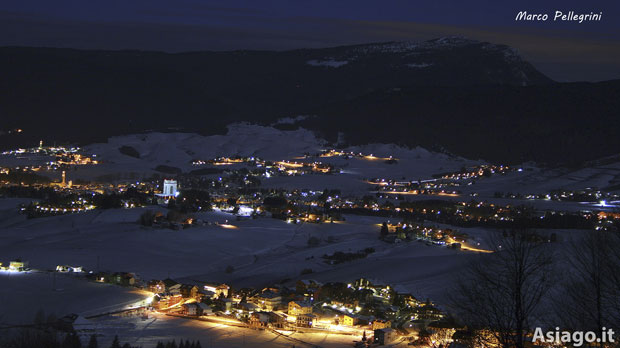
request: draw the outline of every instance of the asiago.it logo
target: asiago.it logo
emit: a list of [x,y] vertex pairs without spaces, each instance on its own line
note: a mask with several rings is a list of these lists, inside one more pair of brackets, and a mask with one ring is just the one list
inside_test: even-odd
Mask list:
[[543,332],[542,328],[538,327],[535,330],[533,338],[533,343],[556,343],[570,344],[576,347],[580,347],[585,343],[615,343],[615,339],[614,337],[615,333],[613,329],[608,329],[604,327],[602,329],[599,337],[599,333],[592,331],[562,331],[557,327],[552,331]]

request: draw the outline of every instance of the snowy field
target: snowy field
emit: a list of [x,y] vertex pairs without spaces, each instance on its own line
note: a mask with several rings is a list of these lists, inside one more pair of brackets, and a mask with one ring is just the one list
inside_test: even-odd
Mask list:
[[110,312],[138,305],[148,297],[146,293],[130,288],[123,288],[118,286],[88,282],[81,278],[66,275],[43,272],[37,272],[17,273],[0,271],[0,323],[7,326],[23,324],[32,324],[37,312],[41,310],[47,315],[52,314],[59,318],[69,314],[88,316]]
[[[320,281],[352,281],[360,277],[375,279],[395,286],[398,291],[407,291],[422,299],[430,298],[440,303],[446,289],[459,271],[475,254],[413,242],[396,245],[378,241],[380,218],[347,216],[347,222],[337,223],[296,225],[269,218],[235,221],[228,214],[216,212],[199,214],[204,220],[221,223],[181,230],[144,228],[135,223],[143,209],[124,210],[120,209],[27,220],[19,217],[10,217],[0,222],[0,253],[4,262],[19,257],[29,261],[32,268],[40,270],[54,269],[57,264],[80,265],[90,269],[135,272],[144,280],[169,277],[186,282],[227,282],[235,287],[267,285],[287,279],[286,284],[292,285],[296,279],[311,278]],[[39,309],[61,316],[72,313],[88,316],[142,304],[147,295],[129,288],[93,283],[73,277],[42,272],[0,275],[0,291],[3,323],[30,323]],[[165,337],[199,339],[208,347],[290,347],[295,342],[268,332],[260,332],[189,320],[158,316],[145,321],[137,317],[104,317],[85,321],[87,327],[103,335],[100,341],[119,335],[122,340],[145,346]],[[349,346],[355,338],[350,336],[317,334],[294,334],[295,338],[325,347]],[[320,256],[338,251],[357,251],[369,247],[377,251],[365,259],[336,265],[327,265]],[[311,235],[322,240],[319,246],[309,247],[306,242]],[[315,273],[301,276],[300,271],[311,268]],[[224,271],[229,264],[236,270],[230,274]],[[8,208],[10,204],[0,199],[0,207]]]
[[[224,135],[205,136],[188,133],[155,133],[141,134],[113,137],[109,139],[107,143],[95,144],[85,147],[85,152],[96,154],[104,163],[101,168],[91,167],[95,174],[101,170],[132,172],[139,172],[152,171],[158,164],[176,167],[186,171],[197,169],[190,162],[195,159],[208,160],[223,156],[256,156],[268,160],[280,160],[299,156],[306,152],[314,153],[319,151],[326,146],[323,141],[315,137],[312,132],[306,130],[288,131],[281,131],[271,127],[240,124],[236,124],[229,127],[228,133]],[[118,149],[122,146],[130,146],[138,151],[140,158],[135,158],[121,154]]]
[[[422,300],[429,298],[442,307],[455,280],[469,261],[485,255],[415,242],[389,244],[378,240],[381,218],[354,216],[347,216],[343,223],[307,224],[296,225],[269,218],[236,221],[228,214],[216,212],[198,214],[205,220],[220,223],[182,230],[143,228],[135,222],[143,209],[111,210],[28,220],[11,218],[0,222],[3,237],[0,241],[0,253],[4,261],[18,257],[29,260],[32,268],[43,270],[54,268],[58,264],[80,265],[93,269],[98,265],[102,270],[135,272],[144,279],[171,277],[184,282],[226,282],[237,288],[247,286],[260,286],[283,281],[292,286],[295,280],[311,278],[323,282],[333,281],[346,282],[361,277],[377,280],[394,286],[397,291],[410,293]],[[141,304],[148,296],[143,292],[117,286],[92,283],[75,277],[42,273],[0,274],[0,300],[2,323],[30,322],[39,309],[61,316],[72,313],[88,316]],[[123,342],[149,347],[159,340],[175,338],[201,340],[203,347],[279,347],[303,346],[288,339],[266,331],[260,332],[210,323],[151,314],[148,320],[137,316],[108,316],[82,321],[80,326],[84,337],[96,331],[102,343],[118,334]],[[324,347],[348,347],[356,338],[351,336],[295,333],[294,338]],[[376,251],[366,258],[336,265],[327,265],[320,256],[338,251],[356,251],[372,246]],[[490,231],[479,228],[463,231],[482,241]],[[322,240],[319,246],[309,247],[306,242],[311,235]],[[224,271],[227,265],[235,266],[235,271],[229,274]],[[313,269],[313,274],[300,275],[301,269]],[[9,208],[9,201],[0,200],[0,207]],[[572,230],[567,236],[580,232]]]
[[[351,281],[360,277],[370,277],[394,284],[403,284],[406,289],[415,292],[423,290],[423,296],[434,297],[433,285],[435,276],[448,274],[461,266],[468,253],[416,242],[395,245],[382,242],[378,238],[382,218],[347,216],[347,221],[341,223],[307,224],[289,224],[280,220],[265,218],[252,220],[234,221],[231,215],[217,212],[202,213],[197,216],[207,221],[222,223],[176,230],[142,227],[136,221],[144,209],[119,209],[25,220],[10,219],[10,224],[0,223],[3,237],[0,243],[0,254],[4,260],[19,258],[29,261],[32,268],[44,270],[53,269],[60,264],[79,265],[92,270],[134,272],[144,280],[172,277],[190,282],[223,281],[238,286],[260,286],[288,279],[299,279],[301,271],[308,268],[313,270],[311,277],[321,281]],[[355,252],[370,247],[377,251],[364,259],[337,265],[327,265],[321,257],[338,251]],[[321,241],[320,246],[308,247],[309,237],[318,237]],[[231,274],[224,271],[229,265],[236,269]],[[396,271],[386,273],[387,267]],[[228,219],[230,227],[224,224]]]

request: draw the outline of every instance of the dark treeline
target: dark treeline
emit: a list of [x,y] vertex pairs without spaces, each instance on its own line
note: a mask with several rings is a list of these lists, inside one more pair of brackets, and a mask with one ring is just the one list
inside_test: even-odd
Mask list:
[[45,176],[29,172],[15,171],[11,170],[8,174],[0,174],[0,181],[5,181],[16,184],[25,184],[29,185],[47,183],[51,182],[51,179]]
[[156,345],[144,347],[132,345],[128,343],[122,343],[118,336],[115,336],[110,345],[101,345],[98,341],[98,335],[94,334],[89,336],[87,342],[83,343],[79,335],[72,328],[60,330],[52,325],[47,325],[35,324],[26,327],[15,329],[5,329],[0,336],[0,348],[104,348],[202,348],[200,341],[180,340],[179,341],[173,340],[163,342],[159,341]]

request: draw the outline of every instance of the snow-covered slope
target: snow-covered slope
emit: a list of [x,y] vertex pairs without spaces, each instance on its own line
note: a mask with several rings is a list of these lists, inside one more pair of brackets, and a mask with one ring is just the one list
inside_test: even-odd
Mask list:
[[[205,136],[189,133],[157,133],[137,134],[110,138],[107,143],[94,144],[84,148],[87,152],[97,154],[97,157],[110,164],[124,165],[144,169],[151,169],[160,164],[173,166],[189,171],[192,159],[202,159],[207,160],[222,156],[256,156],[270,160],[277,160],[301,155],[306,152],[318,152],[324,145],[323,141],[316,138],[312,132],[306,130],[284,131],[269,127],[245,124],[235,124],[228,127],[228,133],[224,135]],[[136,158],[122,154],[118,149],[122,146],[130,146],[138,151],[140,158]]]
[[[272,127],[246,124],[233,124],[228,127],[228,133],[224,135],[205,136],[189,133],[158,133],[136,134],[109,138],[107,143],[93,144],[85,147],[86,152],[96,154],[102,164],[95,167],[81,168],[71,176],[95,177],[104,173],[123,172],[151,172],[159,165],[173,166],[185,172],[198,168],[191,163],[194,159],[207,160],[223,156],[253,156],[272,161],[294,160],[305,154],[317,154],[330,147],[325,140],[316,137],[312,132],[302,128],[290,131],[280,130]],[[352,183],[356,188],[362,178],[381,177],[399,179],[405,177],[410,179],[427,178],[436,173],[459,169],[477,162],[431,152],[421,148],[408,149],[391,144],[370,144],[348,148],[343,151],[385,158],[392,156],[398,159],[398,164],[391,165],[382,160],[366,160],[357,158],[346,159],[342,157],[318,158],[319,161],[332,164],[344,170],[342,175],[334,176],[322,176],[302,188],[325,188],[325,182],[336,181],[335,185],[348,187]],[[131,147],[139,153],[139,158],[123,154],[118,149],[124,146]],[[267,186],[279,185],[279,180],[293,180],[296,184],[307,179],[294,178],[281,178],[265,182]]]
[[[92,270],[99,270],[134,272],[144,279],[161,279],[169,277],[194,281],[216,281],[229,282],[237,286],[259,286],[287,279],[297,279],[303,269],[313,268],[313,278],[328,281],[351,281],[360,277],[374,277],[395,285],[400,284],[410,291],[419,291],[421,296],[436,297],[442,293],[441,284],[435,286],[434,275],[450,273],[458,269],[467,257],[468,253],[411,242],[399,246],[379,241],[379,225],[383,218],[348,216],[345,223],[296,225],[273,219],[262,219],[232,222],[237,228],[228,228],[212,225],[179,230],[143,228],[136,222],[144,209],[126,210],[110,210],[28,220],[1,226],[3,238],[0,242],[0,254],[4,260],[19,258],[29,261],[32,268],[46,270],[64,264],[79,265]],[[327,265],[320,257],[339,251],[357,251],[369,247],[377,250],[366,259],[339,265]],[[196,214],[201,219],[222,223],[233,218],[228,214],[213,212]],[[311,235],[323,241],[316,247],[309,247],[307,241]],[[388,274],[383,271],[389,265],[399,270]],[[229,265],[236,269],[232,274],[224,271]]]
[[69,275],[33,272],[29,273],[14,273],[0,272],[0,309],[1,316],[0,323],[10,325],[32,324],[38,311],[42,311],[47,315],[54,314],[57,318],[69,314],[78,314],[84,316],[89,316],[111,312],[137,305],[146,299],[147,295],[131,288],[124,288],[107,284],[95,284]]

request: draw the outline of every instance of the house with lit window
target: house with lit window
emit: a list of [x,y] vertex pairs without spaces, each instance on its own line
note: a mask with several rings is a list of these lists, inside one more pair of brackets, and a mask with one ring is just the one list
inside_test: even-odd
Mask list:
[[182,308],[181,313],[188,316],[196,316],[209,315],[213,314],[211,307],[204,303],[186,303],[182,305]]
[[260,308],[264,310],[271,311],[280,307],[282,299],[281,295],[277,292],[271,290],[267,290],[251,298],[252,302],[256,304]]
[[357,325],[359,321],[359,317],[355,315],[351,314],[344,314],[343,317],[342,324],[348,326],[353,326]]
[[219,298],[224,298],[228,297],[230,291],[230,287],[228,285],[224,284],[205,284],[203,288],[204,291],[208,292],[213,293],[213,296]]
[[136,284],[137,280],[135,275],[131,273],[123,272],[113,273],[111,281],[115,284],[121,285],[124,286],[133,286]]
[[206,298],[211,299],[213,300],[218,298],[214,292],[207,290],[203,289],[199,289],[198,292],[201,299],[205,299]]
[[165,310],[178,304],[184,300],[180,294],[164,293],[160,293],[162,294],[157,294],[154,298],[153,302],[153,306],[160,310]]
[[302,301],[290,301],[288,304],[288,314],[291,316],[297,316],[303,314],[307,314],[312,313],[312,304],[308,302]]
[[278,328],[280,329],[285,327],[286,323],[286,319],[284,315],[276,312],[269,312],[269,323],[270,327],[274,328]]
[[248,314],[248,315],[256,311],[259,311],[259,307],[256,304],[248,302],[241,302],[243,303],[238,303],[235,308],[236,311],[241,314]]
[[17,271],[21,272],[25,271],[28,267],[28,261],[16,260],[12,261],[10,261],[9,266],[9,270],[12,271]]
[[173,285],[169,287],[167,287],[167,292],[177,295],[177,294],[182,296],[181,291],[182,284],[176,283],[178,284]]
[[191,316],[198,316],[199,308],[198,304],[196,303],[186,303],[182,305],[182,312],[184,315]]
[[59,266],[56,267],[56,271],[60,273],[81,273],[83,270],[81,266],[57,265]]
[[407,306],[413,308],[418,307],[422,305],[423,304],[412,295],[408,293],[400,293],[398,295]]
[[389,328],[391,327],[391,321],[389,320],[385,320],[377,319],[373,321],[372,322],[372,331],[380,329]]
[[156,294],[161,293],[165,291],[166,287],[163,281],[159,280],[152,280],[147,283],[147,287],[149,291]]
[[313,314],[309,313],[305,313],[305,314],[298,315],[296,319],[296,323],[298,327],[303,327],[310,328],[316,326],[317,320],[317,316]]
[[393,329],[389,328],[385,328],[383,329],[379,329],[374,331],[374,343],[381,345],[386,345],[391,343],[395,341],[396,337],[396,333]]
[[181,294],[184,298],[196,298],[198,295],[198,287],[194,285],[188,284],[182,284],[179,289]]
[[269,313],[265,312],[255,312],[253,313],[252,313],[249,319],[249,327],[251,328],[258,329],[262,329],[267,327],[269,323]]
[[425,304],[420,307],[415,309],[414,311],[416,318],[429,321],[435,321],[443,319],[445,315],[444,315],[442,311],[434,306],[429,300]]

